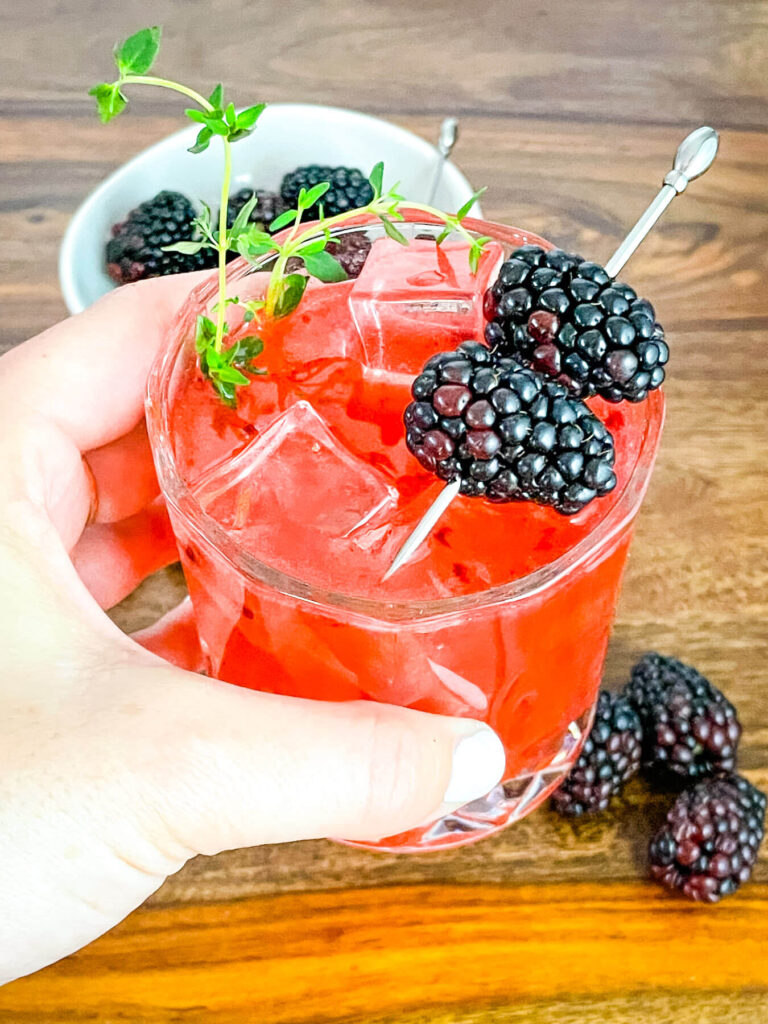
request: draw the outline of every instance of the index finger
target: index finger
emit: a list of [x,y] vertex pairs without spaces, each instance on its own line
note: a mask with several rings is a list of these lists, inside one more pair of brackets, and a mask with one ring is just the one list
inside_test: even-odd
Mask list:
[[6,410],[15,407],[53,421],[83,452],[105,445],[130,431],[142,418],[146,383],[150,367],[175,314],[192,289],[207,279],[210,271],[156,278],[115,289],[87,310],[55,326],[0,357],[0,407]]

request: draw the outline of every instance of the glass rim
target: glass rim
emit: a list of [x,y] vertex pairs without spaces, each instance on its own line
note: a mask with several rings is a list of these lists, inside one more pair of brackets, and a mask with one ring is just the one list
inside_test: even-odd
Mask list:
[[[392,622],[428,619],[524,599],[547,589],[611,543],[635,517],[647,488],[655,460],[666,405],[661,390],[651,392],[642,404],[647,410],[644,433],[633,468],[614,505],[576,544],[546,564],[514,580],[473,593],[425,600],[416,598],[399,600],[364,597],[324,588],[262,562],[243,547],[200,505],[178,471],[170,441],[165,393],[175,361],[184,342],[183,325],[193,307],[214,302],[218,285],[215,274],[192,290],[168,328],[166,338],[179,337],[175,344],[164,343],[153,363],[148,379],[146,399],[146,419],[160,486],[166,501],[196,534],[206,540],[241,575],[290,597],[324,607],[344,609],[346,614]],[[484,220],[465,218],[463,224],[468,230],[514,246],[531,243],[550,249],[554,245],[534,233]],[[227,269],[227,282],[239,280],[268,264],[273,257],[268,254],[254,265],[239,257]],[[376,218],[362,215],[330,233],[341,234],[379,223]],[[417,210],[418,218],[408,220],[409,225],[429,227],[441,223]]]

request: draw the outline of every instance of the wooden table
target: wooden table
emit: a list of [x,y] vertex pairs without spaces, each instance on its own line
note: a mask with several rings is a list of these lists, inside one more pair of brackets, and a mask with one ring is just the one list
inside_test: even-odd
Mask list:
[[[762,0],[583,0],[573,3],[443,0],[294,0],[257,4],[227,0],[135,0],[121,9],[102,0],[38,1],[0,6],[0,347],[17,343],[65,314],[56,279],[56,251],[70,212],[110,169],[181,123],[174,99],[145,94],[129,119],[101,129],[84,90],[108,71],[111,44],[142,24],[166,24],[163,69],[194,84],[225,79],[241,100],[312,100],[361,107],[433,138],[443,115],[460,115],[463,135],[455,157],[474,183],[489,185],[485,213],[605,259],[646,203],[684,133],[703,122],[722,130],[722,153],[712,171],[675,205],[632,263],[630,279],[655,300],[673,345],[668,424],[659,463],[638,527],[607,667],[607,681],[620,684],[637,655],[651,646],[694,662],[737,702],[745,728],[741,765],[752,780],[768,786],[768,722],[764,694],[768,656],[768,526],[766,394],[768,94],[764,58],[768,45],[768,9]],[[404,858],[367,854],[321,842],[239,851],[191,863],[120,927],[75,957],[0,991],[1,1022],[111,1022],[409,1024],[653,1022],[751,1024],[768,1020],[768,863],[759,864],[754,883],[716,909],[687,906],[642,880],[646,838],[665,807],[638,784],[631,785],[622,805],[600,819],[572,826],[545,809],[494,840],[451,854]],[[114,613],[126,629],[146,623],[180,594],[180,578],[172,571],[147,585]]]

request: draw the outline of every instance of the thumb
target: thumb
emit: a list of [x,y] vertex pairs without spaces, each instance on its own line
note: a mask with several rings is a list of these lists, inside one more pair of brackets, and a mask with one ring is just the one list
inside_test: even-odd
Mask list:
[[141,769],[145,799],[156,802],[157,819],[170,829],[170,836],[197,853],[213,853],[228,848],[332,836],[368,841],[406,831],[487,793],[501,780],[506,760],[500,739],[488,726],[471,719],[449,718],[371,702],[320,702],[257,692],[192,675],[164,665],[145,669],[152,695],[152,735],[147,736],[151,747]]

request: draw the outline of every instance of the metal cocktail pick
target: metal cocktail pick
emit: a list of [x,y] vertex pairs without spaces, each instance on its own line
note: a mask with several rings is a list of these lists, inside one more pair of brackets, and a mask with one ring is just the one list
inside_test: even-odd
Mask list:
[[[611,278],[615,278],[669,205],[674,197],[685,190],[690,181],[702,175],[711,165],[718,151],[719,139],[718,133],[712,128],[703,126],[695,130],[684,139],[677,150],[672,168],[666,175],[661,189],[605,265],[605,269]],[[452,501],[459,494],[460,482],[457,478],[446,485],[399,550],[395,558],[382,578],[383,583],[410,560],[437,523]]]
[[433,205],[440,183],[445,163],[458,139],[458,120],[452,116],[443,120],[441,126],[437,145],[438,157],[427,198],[427,205]]

